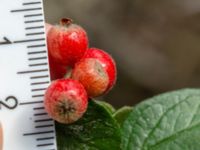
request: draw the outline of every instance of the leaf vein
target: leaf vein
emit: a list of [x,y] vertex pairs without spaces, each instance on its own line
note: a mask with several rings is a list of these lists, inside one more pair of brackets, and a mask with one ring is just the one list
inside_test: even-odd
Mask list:
[[147,136],[147,137],[144,141],[141,147],[142,147],[143,150],[146,150],[144,149],[147,142],[149,138],[150,136],[151,138],[151,136],[157,128],[161,122],[163,118],[164,118],[166,114],[172,110],[177,106],[181,104],[186,102],[188,99],[189,98],[191,97],[189,96],[187,96],[184,100],[180,101],[172,106],[173,107],[168,108],[167,111],[165,111],[159,119],[155,126],[154,126],[150,132]]
[[161,144],[171,139],[175,139],[181,135],[181,134],[191,130],[199,127],[200,125],[200,123],[198,123],[194,125],[189,127],[190,128],[183,129],[178,132],[175,133],[171,135],[170,136],[163,139],[159,141],[155,144],[149,147],[151,148],[148,150],[154,149],[154,147],[156,147]]

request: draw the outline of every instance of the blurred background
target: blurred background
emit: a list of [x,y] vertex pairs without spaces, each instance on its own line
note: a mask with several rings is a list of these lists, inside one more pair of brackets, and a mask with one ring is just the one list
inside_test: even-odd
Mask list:
[[69,17],[73,19],[75,23],[80,24],[88,33],[90,41],[90,47],[97,47],[103,49],[112,55],[116,59],[118,70],[118,79],[115,88],[106,96],[99,99],[103,99],[111,103],[117,107],[124,105],[133,105],[147,98],[160,93],[177,89],[189,87],[200,87],[200,0],[122,0],[109,0],[105,1],[99,0],[44,0],[46,21],[53,24],[58,23],[60,18],[65,17]]

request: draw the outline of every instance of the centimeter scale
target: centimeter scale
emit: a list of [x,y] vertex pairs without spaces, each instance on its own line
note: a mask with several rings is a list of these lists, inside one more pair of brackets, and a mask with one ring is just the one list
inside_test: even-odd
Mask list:
[[45,35],[43,9],[42,0],[0,0],[0,71],[0,133],[0,150],[2,150],[2,144],[3,146],[3,150],[56,150],[56,141],[54,123],[47,114],[44,109],[43,100],[44,93],[50,82],[48,62],[48,58]]

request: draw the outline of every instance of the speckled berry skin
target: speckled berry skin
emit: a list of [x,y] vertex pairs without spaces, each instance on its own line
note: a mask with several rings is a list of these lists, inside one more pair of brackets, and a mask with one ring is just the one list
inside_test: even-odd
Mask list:
[[[50,54],[51,53],[48,53],[48,57],[50,70],[50,74],[51,80],[54,80],[62,78],[66,75],[64,74],[67,74],[67,69],[68,69],[65,65],[59,64],[58,64]],[[46,36],[47,34],[47,37],[49,32],[53,26],[51,24],[45,23]]]
[[97,48],[89,48],[86,52],[84,56],[83,55],[83,59],[86,58],[94,58],[100,61],[103,67],[106,71],[108,75],[109,79],[109,83],[107,87],[106,92],[108,92],[114,85],[116,81],[117,75],[117,73],[116,64],[114,60],[109,54],[102,50]]
[[87,92],[89,97],[97,97],[102,95],[106,90],[108,86],[109,82],[109,78],[107,73],[103,67],[102,66],[100,61],[96,59],[92,58],[85,58],[76,63],[71,75],[72,79],[78,80],[85,88]]
[[75,63],[80,60],[88,48],[88,38],[86,33],[84,29],[78,25],[74,24],[72,24],[71,20],[67,19],[62,19],[61,24],[62,25],[57,25],[52,27],[49,31],[47,37],[48,49],[50,54],[54,59],[57,63],[69,66],[74,66]]
[[86,92],[82,84],[81,84],[77,81],[70,79],[62,79],[54,81],[53,81],[46,91],[44,101],[45,108],[49,115],[55,120],[61,123],[68,124],[72,123],[76,121],[81,118],[87,109],[88,101],[87,93]]
[[49,60],[50,74],[51,80],[61,79],[64,78],[64,77],[67,73],[68,69],[65,65],[59,64],[53,60],[55,59],[51,58],[53,57],[49,55]]

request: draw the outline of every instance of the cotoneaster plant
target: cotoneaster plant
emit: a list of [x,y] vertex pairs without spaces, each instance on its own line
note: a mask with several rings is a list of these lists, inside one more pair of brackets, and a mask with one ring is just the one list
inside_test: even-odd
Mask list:
[[[84,52],[75,50],[76,53],[64,55],[72,50],[65,49],[66,53],[62,53],[63,49],[57,44],[55,52],[62,56],[60,60],[58,57],[51,57],[53,49],[49,49],[50,59],[50,65],[51,75],[58,80],[53,81],[47,90],[45,96],[45,100],[44,104],[47,112],[56,122],[57,146],[59,150],[199,150],[200,144],[200,89],[190,89],[180,90],[159,95],[149,99],[145,100],[133,107],[126,106],[117,110],[111,105],[105,102],[92,99],[91,97],[95,97],[100,95],[104,95],[112,88],[116,81],[117,75],[116,63],[110,55],[102,50],[95,48],[89,48]],[[55,41],[61,40],[62,47],[67,47],[66,45],[68,40],[64,41],[56,34],[48,34],[54,26],[48,24],[47,37],[48,43]],[[59,29],[59,35],[66,35],[66,29],[60,30],[60,27],[55,27]],[[67,72],[67,76],[63,78],[64,72]],[[70,72],[69,67],[72,67],[72,75]],[[77,55],[81,57],[75,59]]]

